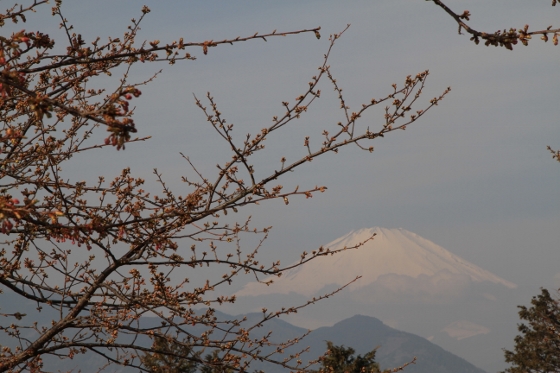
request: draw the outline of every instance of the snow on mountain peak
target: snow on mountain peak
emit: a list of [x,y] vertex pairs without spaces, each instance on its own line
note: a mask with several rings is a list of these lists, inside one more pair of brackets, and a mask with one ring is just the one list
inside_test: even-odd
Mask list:
[[491,282],[515,289],[516,285],[497,276],[457,256],[432,242],[404,229],[390,229],[374,227],[353,231],[323,246],[331,251],[353,246],[368,239],[375,233],[375,238],[356,250],[351,250],[315,259],[284,274],[279,278],[274,278],[274,283],[268,287],[256,282],[249,283],[236,294],[240,296],[254,296],[273,293],[286,294],[293,292],[308,296],[312,296],[327,285],[333,284],[339,286],[346,284],[358,275],[363,277],[349,287],[351,291],[370,285],[383,275],[393,274],[417,278],[422,275],[432,277],[443,273],[467,277],[474,282]]

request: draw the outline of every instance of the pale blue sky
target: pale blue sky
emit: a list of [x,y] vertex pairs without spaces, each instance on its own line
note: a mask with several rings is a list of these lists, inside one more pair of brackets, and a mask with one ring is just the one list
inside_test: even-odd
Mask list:
[[[323,38],[319,41],[311,34],[211,48],[207,57],[198,49],[192,49],[198,61],[142,66],[132,72],[138,81],[163,67],[163,74],[143,91],[142,98],[134,102],[138,106],[136,120],[140,135],[154,136],[149,143],[128,146],[126,152],[102,152],[87,159],[76,159],[73,170],[78,178],[113,173],[130,164],[134,173],[152,181],[151,171],[156,166],[177,189],[180,175],[190,171],[177,153],[186,153],[202,169],[213,173],[213,166],[227,154],[227,148],[211,130],[193,101],[193,93],[200,97],[211,90],[227,120],[235,123],[241,135],[268,125],[272,116],[282,112],[281,101],[292,100],[302,92],[320,64],[328,46],[327,35],[342,30],[348,22],[353,25],[335,47],[330,64],[352,108],[390,92],[390,83],[402,81],[406,75],[431,69],[423,103],[451,85],[452,93],[436,108],[409,129],[375,142],[376,151],[371,155],[348,147],[340,155],[321,158],[285,179],[284,186],[327,184],[328,192],[311,200],[293,199],[289,207],[276,200],[250,212],[260,224],[275,226],[263,256],[291,262],[300,251],[312,249],[357,228],[376,226],[401,227],[429,239],[472,262],[535,293],[540,286],[551,286],[560,264],[560,200],[558,196],[560,165],[552,160],[545,145],[560,148],[557,95],[559,75],[557,63],[559,48],[536,40],[528,47],[518,46],[513,53],[502,48],[476,46],[465,36],[458,36],[454,22],[436,6],[421,0],[330,1],[144,1],[152,10],[144,22],[140,36],[147,39],[200,41],[303,28],[321,26]],[[551,8],[548,0],[529,2],[517,0],[473,1],[448,1],[456,11],[471,10],[473,27],[490,30],[512,26],[545,27],[557,21],[559,9]],[[88,38],[122,35],[130,18],[139,16],[142,2],[121,0],[117,1],[66,1],[62,9],[77,31]],[[330,86],[323,85],[324,96],[294,130],[270,139],[260,165],[276,164],[281,156],[303,151],[303,136],[315,137],[338,121],[341,114]],[[30,18],[28,24],[14,27],[56,32],[58,21],[42,13]],[[367,119],[373,129],[383,119],[379,111]]]

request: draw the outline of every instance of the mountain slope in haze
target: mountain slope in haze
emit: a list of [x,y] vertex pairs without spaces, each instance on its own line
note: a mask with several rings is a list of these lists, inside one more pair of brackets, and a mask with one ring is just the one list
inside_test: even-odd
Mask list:
[[[362,275],[361,279],[350,285],[350,291],[355,291],[380,280],[385,281],[387,286],[399,287],[406,286],[397,276],[405,276],[409,278],[433,278],[433,282],[442,286],[451,278],[455,281],[487,282],[502,285],[513,290],[517,286],[453,254],[432,242],[404,229],[390,229],[375,227],[350,232],[346,235],[326,245],[331,251],[353,246],[365,241],[375,234],[375,238],[356,250],[351,250],[319,258],[286,273],[281,278],[273,278],[274,283],[267,288],[256,282],[249,283],[236,295],[241,296],[255,296],[272,293],[287,294],[293,292],[308,296],[315,295],[328,284],[341,286],[349,282],[357,275]],[[429,291],[431,286],[427,285],[425,290]]]
[[[331,327],[323,327],[314,331],[294,346],[286,350],[283,356],[274,356],[278,361],[309,346],[309,351],[301,356],[302,360],[312,360],[325,353],[326,347],[325,341],[329,340],[336,344],[354,348],[358,354],[363,354],[380,345],[376,359],[384,369],[397,367],[417,357],[416,364],[406,368],[404,373],[484,373],[484,371],[421,337],[390,328],[376,318],[358,315],[342,321]],[[272,346],[264,349],[262,353],[270,353],[276,349],[276,344],[300,337],[309,331],[293,325],[281,319],[275,318],[270,320],[261,327],[252,331],[250,338],[259,338],[272,332],[270,339]],[[45,368],[51,371],[80,371],[84,373],[95,373],[107,362],[96,354],[90,353],[75,355],[73,359],[60,359],[52,357],[44,357]],[[254,370],[262,370],[268,373],[284,373],[288,371],[278,366],[255,361],[250,368]],[[31,317],[41,325],[48,325],[53,315],[49,312],[35,313],[28,307],[29,313],[26,317]],[[246,321],[242,323],[242,327],[255,324],[262,320],[262,313],[246,314]],[[141,322],[144,327],[157,327],[161,325],[160,319],[152,317],[142,317]],[[139,371],[133,368],[117,366],[112,366],[109,371],[123,373],[131,373]],[[243,319],[244,315],[232,316],[216,311],[215,316],[220,320]],[[203,325],[189,327],[189,332],[198,336],[207,330]],[[2,333],[0,337],[0,345],[10,345],[14,342]],[[22,309],[16,305],[27,302],[16,297],[11,305],[16,309]],[[149,346],[152,340],[142,336],[138,342],[142,345]],[[217,332],[215,337],[220,338]]]
[[[303,361],[314,359],[326,352],[326,341],[331,341],[336,345],[342,345],[353,348],[357,353],[362,355],[377,347],[376,360],[382,369],[390,369],[402,366],[416,357],[416,363],[405,368],[404,373],[485,373],[485,371],[423,338],[416,335],[400,331],[389,327],[376,318],[362,315],[357,315],[342,321],[330,327],[322,327],[315,330],[301,341],[295,348],[287,349],[286,353],[290,354],[303,347],[309,346],[309,352],[301,355]],[[298,330],[291,326],[283,331],[284,324],[273,324],[262,328],[273,332],[274,340],[281,335],[285,337],[296,337]],[[252,367],[271,373],[279,373],[283,371],[275,366],[264,364],[259,364]],[[303,333],[306,329],[300,329],[299,333]]]
[[382,369],[389,369],[399,367],[416,357],[415,364],[406,367],[404,373],[442,373],[446,372],[461,373],[484,373],[484,371],[463,359],[451,353],[423,338],[416,335],[400,331],[389,327],[376,318],[362,315],[357,315],[337,323],[331,327],[323,327],[316,330],[303,342],[312,345],[310,351],[311,355],[319,353],[325,348],[325,340],[330,340],[336,345],[343,345],[354,348],[358,354],[364,354],[377,346],[376,359]]
[[[510,349],[517,330],[517,305],[523,303],[517,297],[515,285],[454,255],[437,245],[403,229],[372,228],[352,232],[328,245],[332,249],[356,244],[377,233],[376,238],[358,250],[351,250],[332,256],[318,258],[282,277],[269,287],[250,284],[238,294],[238,302],[220,306],[219,310],[230,314],[247,314],[267,308],[271,310],[305,304],[312,296],[333,290],[360,274],[364,276],[362,280],[334,297],[308,306],[284,318],[291,326],[279,325],[275,322],[257,330],[256,334],[276,329],[275,341],[282,341],[300,336],[304,332],[293,325],[317,330],[301,342],[306,346],[323,329],[319,326],[331,325],[356,313],[380,318],[387,325],[424,337],[423,343],[430,341],[490,372],[500,371],[506,369],[502,348]],[[326,346],[324,340],[330,338],[335,343],[353,347],[360,353],[365,353],[380,344],[379,357],[383,367],[394,367],[417,355],[420,361],[421,351],[407,351],[409,340],[402,336],[385,342],[364,341],[361,347],[361,336],[378,333],[358,327],[344,340],[336,339],[344,334],[344,330],[319,341],[308,360],[322,354]],[[44,310],[42,315],[33,315],[34,304],[23,306],[17,300],[0,305],[3,311],[29,309],[27,319],[39,321],[39,325],[50,325],[50,319]],[[91,364],[74,361],[71,368],[80,367],[86,373]],[[399,349],[386,353],[383,348],[397,345]],[[395,358],[403,350],[407,350],[401,361]],[[147,318],[143,322],[158,322]],[[8,342],[3,341],[0,334],[0,345]],[[198,334],[204,331],[192,329]],[[263,290],[272,292],[265,295]],[[266,368],[267,373],[275,373]]]
[[294,315],[287,316],[286,320],[292,324],[314,329],[323,326],[328,326],[357,314],[372,316],[380,319],[387,325],[424,337],[458,356],[472,362],[489,372],[502,371],[507,367],[503,358],[503,348],[511,348],[517,329],[517,305],[523,302],[521,291],[516,285],[453,254],[436,244],[413,233],[402,229],[369,228],[351,232],[323,247],[333,250],[353,246],[376,234],[375,238],[356,250],[349,250],[330,256],[320,257],[278,278],[269,287],[255,282],[248,284],[238,293],[238,302],[223,310],[229,314],[257,312],[264,306],[270,309],[305,303],[309,299],[332,291],[361,275],[361,279],[327,300],[309,306]]

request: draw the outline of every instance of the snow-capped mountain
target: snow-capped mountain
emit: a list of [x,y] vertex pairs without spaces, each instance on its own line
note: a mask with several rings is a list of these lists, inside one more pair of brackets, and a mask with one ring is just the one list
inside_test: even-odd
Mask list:
[[354,246],[375,235],[374,239],[369,241],[357,250],[349,250],[318,258],[285,274],[281,277],[273,279],[274,283],[268,287],[256,282],[249,283],[236,295],[241,296],[256,296],[266,294],[288,294],[292,292],[312,297],[327,285],[341,286],[349,282],[357,275],[362,275],[361,279],[349,286],[349,290],[353,292],[377,282],[385,288],[398,291],[402,288],[413,286],[418,290],[430,293],[451,291],[461,284],[470,282],[479,283],[485,282],[502,285],[513,290],[517,286],[453,254],[432,242],[404,229],[388,229],[376,227],[353,231],[338,239],[324,246],[332,251]]
[[273,309],[304,304],[314,297],[327,294],[361,275],[361,279],[333,297],[313,304],[287,316],[285,320],[302,327],[313,329],[322,326],[328,326],[358,313],[378,318],[391,327],[419,335],[463,358],[473,362],[487,371],[501,371],[505,369],[502,348],[511,348],[517,329],[518,315],[516,306],[526,300],[516,285],[485,270],[453,254],[432,242],[404,229],[367,228],[351,232],[322,247],[335,250],[353,246],[368,239],[375,233],[375,238],[356,250],[348,250],[332,255],[317,258],[277,278],[273,278],[274,283],[269,286],[256,282],[249,283],[237,293],[238,301],[230,307],[229,313],[261,312],[262,308]]

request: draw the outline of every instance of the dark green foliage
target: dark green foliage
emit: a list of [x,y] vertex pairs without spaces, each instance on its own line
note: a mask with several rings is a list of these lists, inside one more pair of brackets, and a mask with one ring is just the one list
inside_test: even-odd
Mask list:
[[182,344],[178,343],[171,339],[156,337],[152,347],[153,353],[146,353],[141,359],[142,364],[145,369],[153,373],[196,373],[199,359],[199,354],[193,353],[191,348]]
[[379,365],[375,361],[375,357],[376,349],[373,350],[367,353],[363,356],[359,355],[354,357],[355,350],[352,348],[347,348],[343,346],[334,346],[332,342],[327,341],[328,352],[322,360],[321,362],[322,366],[319,372],[332,373],[380,373]]
[[545,373],[560,372],[560,301],[551,297],[549,292],[545,289],[541,289],[541,294],[533,298],[531,302],[532,306],[528,308],[524,306],[520,306],[519,316],[527,323],[518,325],[518,330],[522,333],[515,338],[515,346],[514,351],[505,350],[505,360],[512,365],[504,372],[513,373]]
[[225,363],[220,355],[218,350],[214,350],[211,354],[207,354],[204,359],[205,363],[201,366],[200,371],[202,373],[234,373],[234,371],[229,365]]
[[190,346],[179,343],[172,339],[156,337],[151,349],[158,352],[149,353],[145,353],[141,360],[144,369],[152,373],[234,373],[234,371],[217,350],[205,355],[204,359],[201,358],[201,353],[192,351]]

